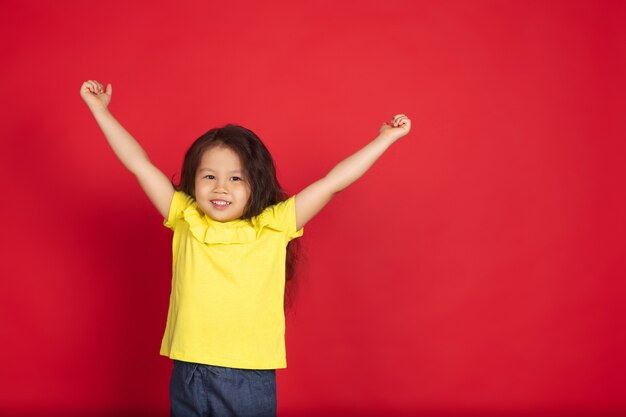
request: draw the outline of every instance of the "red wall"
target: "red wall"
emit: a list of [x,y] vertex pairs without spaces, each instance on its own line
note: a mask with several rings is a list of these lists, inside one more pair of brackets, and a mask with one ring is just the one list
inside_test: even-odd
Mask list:
[[412,118],[413,131],[392,146],[365,176],[337,196],[305,229],[306,263],[302,263],[299,299],[287,320],[287,369],[278,371],[279,416],[328,415],[615,415],[626,413],[625,216],[626,3],[618,1],[539,1],[183,2],[22,2],[13,0],[0,4],[1,66],[0,134],[4,189],[0,302],[0,354],[4,360],[0,378],[0,415],[122,415],[168,415],[171,360],[158,355],[170,292],[170,233],[132,175],[117,160],[78,93],[83,80],[93,79],[113,84],[112,113],[141,142],[155,164],[178,181],[183,154],[192,141],[212,127],[237,122],[255,131],[273,152],[283,185],[293,194],[327,173],[334,165],[376,137],[380,124],[398,112]]

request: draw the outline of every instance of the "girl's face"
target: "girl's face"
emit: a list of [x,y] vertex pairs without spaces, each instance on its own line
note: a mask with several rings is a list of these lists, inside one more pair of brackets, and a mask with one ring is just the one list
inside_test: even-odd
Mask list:
[[197,203],[204,213],[214,220],[224,222],[240,218],[243,214],[249,201],[251,192],[249,182],[245,175],[241,162],[237,154],[228,147],[216,146],[205,151],[202,156],[195,176],[195,195]]

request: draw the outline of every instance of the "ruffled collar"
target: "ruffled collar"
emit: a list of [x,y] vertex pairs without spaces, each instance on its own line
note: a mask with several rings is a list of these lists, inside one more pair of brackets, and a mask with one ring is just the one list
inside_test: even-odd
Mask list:
[[271,228],[275,230],[282,230],[282,228],[278,227],[272,222],[267,209],[260,214],[248,220],[238,219],[226,222],[222,222],[212,219],[199,209],[196,201],[182,211],[183,218],[189,225],[189,229],[194,238],[203,243],[210,244],[235,244],[248,243],[258,239],[264,227]]

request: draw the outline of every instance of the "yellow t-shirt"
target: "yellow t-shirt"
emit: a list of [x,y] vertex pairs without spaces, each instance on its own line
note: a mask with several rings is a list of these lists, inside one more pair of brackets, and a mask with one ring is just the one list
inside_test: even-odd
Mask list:
[[284,338],[285,324],[283,305],[285,274],[286,246],[290,240],[302,236],[303,228],[296,231],[295,196],[269,207],[250,220],[216,221],[205,215],[192,197],[181,191],[175,191],[167,217],[162,224],[173,230],[172,286],[166,327],[161,346],[160,354],[174,359],[211,365],[247,369],[271,369],[286,368],[286,355]]

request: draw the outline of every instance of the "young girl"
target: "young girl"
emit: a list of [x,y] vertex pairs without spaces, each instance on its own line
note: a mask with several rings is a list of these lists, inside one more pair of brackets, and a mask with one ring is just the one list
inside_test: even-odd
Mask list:
[[108,84],[105,91],[99,81],[89,80],[82,84],[80,92],[117,157],[134,174],[147,195],[164,219],[163,225],[173,230],[173,274],[169,310],[160,352],[174,361],[170,384],[171,416],[276,416],[276,388],[275,369],[287,368],[284,338],[284,288],[289,242],[303,235],[303,226],[327,204],[333,196],[362,176],[390,145],[410,131],[411,121],[403,114],[396,115],[387,123],[383,123],[376,139],[337,165],[325,176],[287,199],[276,178],[274,163],[266,147],[251,130],[232,124],[210,130],[195,141],[186,152],[179,186],[174,186],[166,176],[152,164],[144,150],[108,111],[113,85]]

